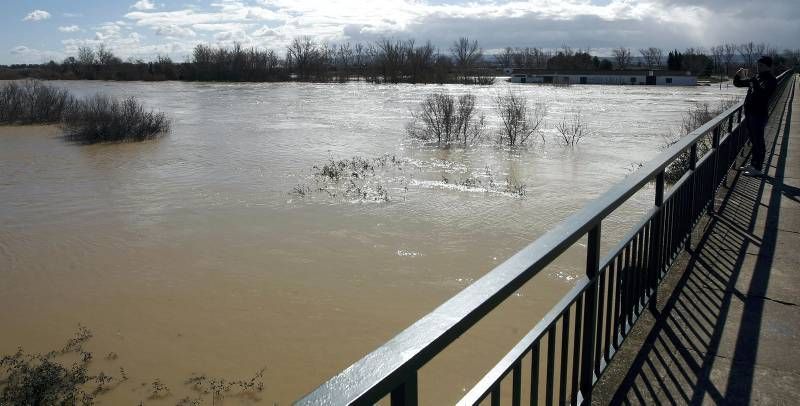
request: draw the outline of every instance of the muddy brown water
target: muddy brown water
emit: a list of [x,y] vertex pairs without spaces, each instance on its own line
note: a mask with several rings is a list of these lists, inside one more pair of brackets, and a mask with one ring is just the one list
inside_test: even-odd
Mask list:
[[[252,403],[289,404],[414,322],[630,173],[632,167],[657,155],[665,133],[676,126],[687,106],[741,94],[735,89],[578,86],[563,88],[518,85],[517,90],[550,104],[545,142],[511,152],[488,139],[473,148],[443,150],[410,141],[404,130],[410,111],[425,95],[443,89],[456,94],[472,91],[493,127],[492,99],[507,83],[484,87],[345,84],[226,84],[53,82],[80,95],[101,92],[117,96],[134,95],[146,105],[166,112],[173,121],[173,133],[160,140],[136,144],[77,146],[61,141],[57,126],[0,127],[0,353],[12,353],[19,345],[28,351],[45,351],[59,346],[83,324],[95,333],[87,348],[95,353],[94,369],[114,373],[123,366],[131,379],[99,399],[104,404],[174,404],[185,396],[198,396],[184,382],[194,373],[228,379],[248,378],[265,366],[264,390],[253,396],[225,396],[225,404]],[[585,248],[580,242],[423,370],[419,379],[424,404],[452,404],[498,360],[558,299],[581,273]],[[388,187],[388,203],[315,193],[302,197],[290,193],[295,185],[312,184],[312,166],[353,156],[378,157],[388,153],[402,161],[402,170],[377,170],[373,182]],[[652,193],[649,186],[603,223],[606,249],[648,209]],[[552,123],[579,108],[594,132],[573,149],[558,145]],[[169,396],[152,400],[150,383],[158,379],[169,387]],[[524,198],[502,191],[506,179],[526,185]],[[456,185],[471,176],[483,181],[472,188]]]

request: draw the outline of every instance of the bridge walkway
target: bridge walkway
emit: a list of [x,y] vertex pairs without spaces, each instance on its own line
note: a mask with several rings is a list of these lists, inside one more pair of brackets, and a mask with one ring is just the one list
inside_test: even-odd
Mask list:
[[716,212],[707,216],[695,230],[692,245],[673,268],[660,288],[657,314],[645,313],[595,388],[593,403],[604,404],[796,404],[800,394],[800,234],[800,94],[800,81],[795,80],[774,112],[767,128],[767,160],[769,168],[764,178],[750,178],[731,170],[725,186],[717,196]]

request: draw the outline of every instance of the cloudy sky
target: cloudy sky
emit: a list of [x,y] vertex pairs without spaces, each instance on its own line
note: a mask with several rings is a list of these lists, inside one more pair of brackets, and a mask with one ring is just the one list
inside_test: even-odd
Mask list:
[[0,21],[0,64],[21,63],[38,63],[52,59],[59,60],[76,53],[78,47],[104,44],[124,59],[131,57],[148,59],[162,53],[182,61],[197,43],[229,45],[235,41],[251,46],[274,49],[283,53],[287,42],[298,35],[309,35],[328,42],[365,41],[383,38],[430,40],[444,50],[459,36],[475,37],[487,51],[507,46],[533,46],[553,48],[566,44],[576,48],[590,48],[601,55],[618,46],[637,48],[651,46],[666,48],[706,47],[724,42],[762,41],[770,43],[779,49],[800,47],[800,0],[537,0],[525,1],[383,0],[171,0],[3,0],[3,10]]

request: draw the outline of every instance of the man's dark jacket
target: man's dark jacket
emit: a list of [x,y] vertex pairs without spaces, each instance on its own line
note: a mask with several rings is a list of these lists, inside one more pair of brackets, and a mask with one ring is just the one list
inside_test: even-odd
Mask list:
[[740,79],[735,75],[733,82],[735,87],[749,87],[744,104],[745,114],[749,116],[757,116],[765,119],[768,115],[768,108],[769,100],[776,87],[776,78],[769,72],[757,73],[753,78],[747,79]]

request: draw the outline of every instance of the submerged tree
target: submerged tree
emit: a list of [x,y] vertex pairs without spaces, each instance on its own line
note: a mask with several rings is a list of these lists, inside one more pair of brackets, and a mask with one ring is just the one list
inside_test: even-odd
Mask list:
[[457,98],[451,95],[443,93],[436,93],[425,98],[420,104],[419,108],[412,113],[413,121],[407,125],[407,131],[412,137],[424,140],[435,140],[438,146],[443,146],[456,143],[466,146],[478,139],[483,133],[485,126],[485,117],[478,113],[475,104],[476,97],[470,94],[462,95]]
[[561,142],[566,146],[576,146],[583,138],[591,133],[590,129],[580,110],[574,110],[568,115],[562,118],[562,120],[556,123],[555,127],[560,136]]
[[509,90],[508,93],[496,96],[495,101],[495,107],[501,119],[502,123],[500,141],[511,147],[522,145],[532,136],[540,132],[544,124],[544,118],[547,113],[547,104],[540,102],[535,102],[532,107],[526,98],[522,95]]

